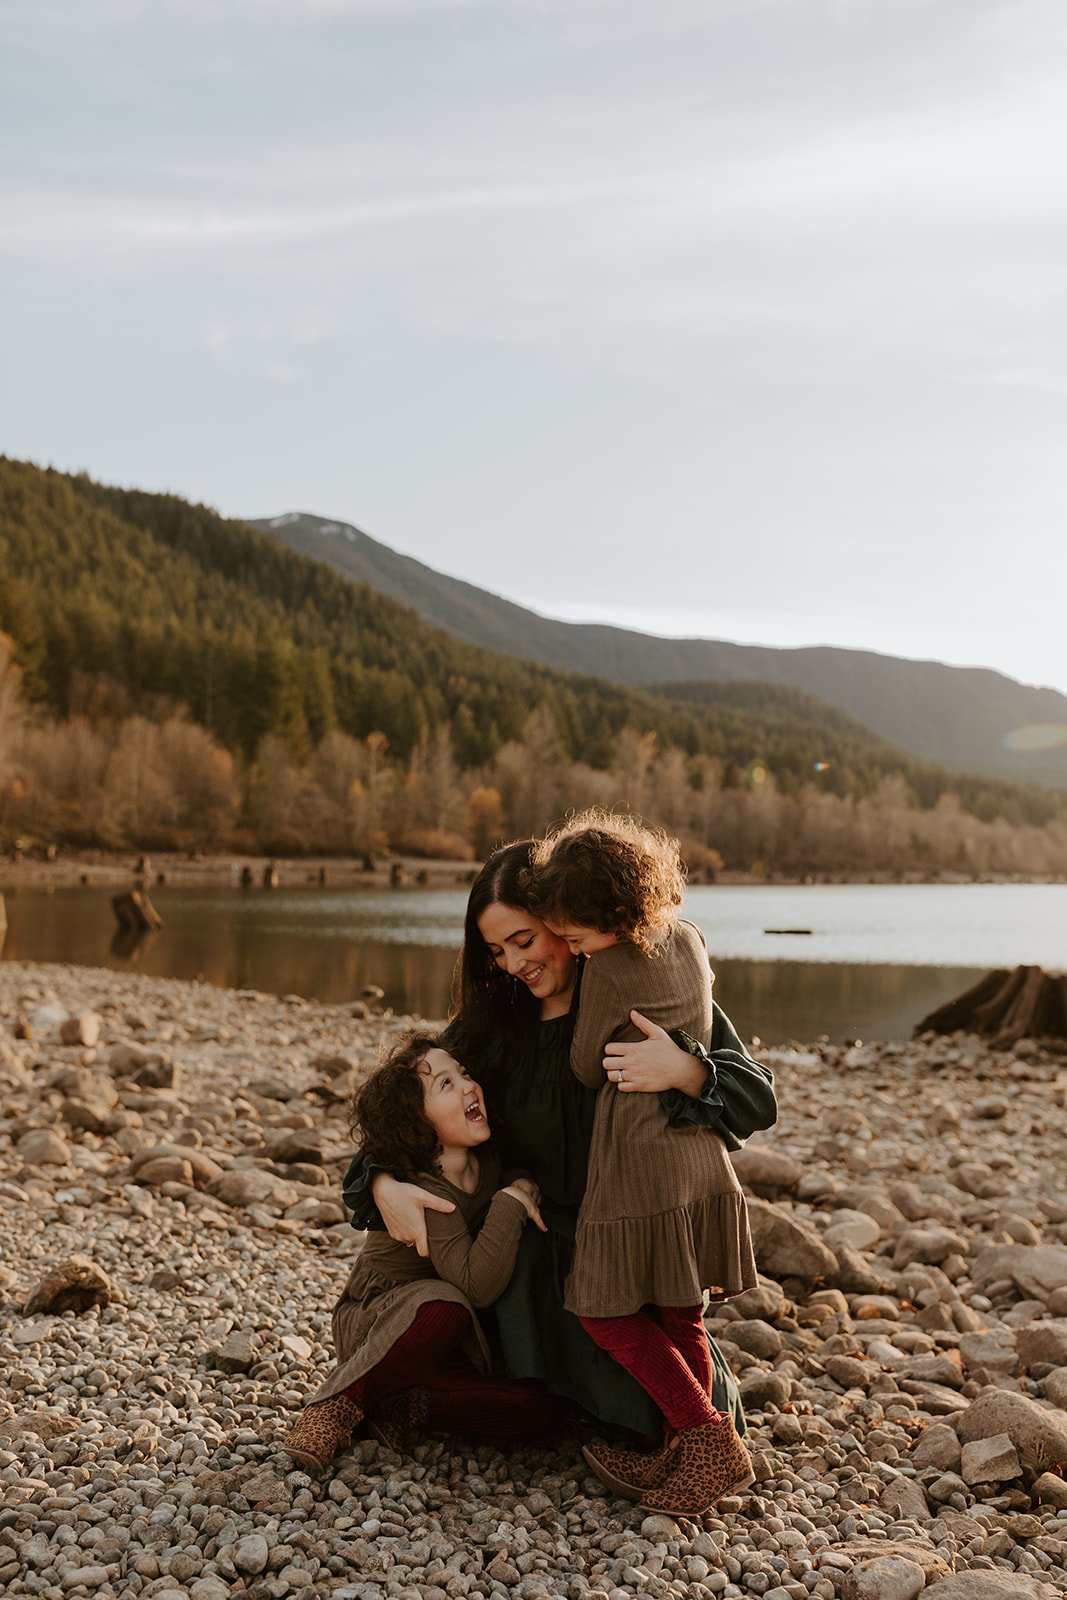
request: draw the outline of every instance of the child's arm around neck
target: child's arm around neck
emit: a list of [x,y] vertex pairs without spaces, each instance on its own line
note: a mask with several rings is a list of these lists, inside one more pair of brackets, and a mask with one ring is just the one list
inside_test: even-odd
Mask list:
[[638,1041],[645,1037],[629,1018],[633,1009],[665,1029],[680,1028],[706,1043],[712,1019],[711,976],[704,939],[691,923],[673,920],[653,954],[643,952],[634,945],[620,942],[588,959],[582,982],[579,1011],[572,1040],[571,1065],[576,1076],[590,1087],[601,1087],[606,1080],[603,1062],[605,1045],[612,1040]]

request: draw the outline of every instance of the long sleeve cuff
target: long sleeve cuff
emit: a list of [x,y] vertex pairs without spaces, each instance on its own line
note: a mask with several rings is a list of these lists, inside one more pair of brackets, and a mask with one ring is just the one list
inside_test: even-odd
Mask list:
[[402,1179],[403,1173],[380,1164],[360,1151],[352,1160],[343,1182],[342,1195],[345,1206],[352,1212],[351,1225],[358,1230],[383,1228],[384,1224],[375,1204],[371,1187],[374,1179],[379,1172],[388,1171],[398,1179]]
[[687,1122],[710,1128],[721,1136],[729,1149],[738,1150],[754,1132],[772,1126],[777,1119],[777,1105],[772,1072],[749,1055],[725,1013],[715,1004],[710,1048],[706,1048],[681,1030],[672,1031],[670,1036],[675,1043],[703,1061],[708,1070],[706,1081],[699,1096],[691,1097],[676,1088],[661,1092],[660,1099],[671,1123],[676,1126]]

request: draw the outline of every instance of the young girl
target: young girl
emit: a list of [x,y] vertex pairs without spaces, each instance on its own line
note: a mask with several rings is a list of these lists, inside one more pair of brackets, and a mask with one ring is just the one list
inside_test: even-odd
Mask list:
[[[490,1135],[482,1090],[432,1036],[412,1035],[402,1042],[356,1094],[352,1109],[363,1147],[384,1165],[407,1174],[432,1193],[453,1203],[449,1213],[427,1211],[429,1260],[381,1231],[370,1233],[333,1314],[333,1331],[338,1363],[289,1433],[283,1448],[298,1463],[322,1472],[370,1409],[393,1398],[390,1441],[418,1422],[430,1429],[510,1439],[534,1437],[557,1422],[561,1408],[535,1383],[488,1377],[489,1349],[472,1308],[489,1306],[511,1278],[522,1230],[529,1219],[542,1228],[535,1185],[523,1178],[500,1189],[500,1160],[487,1146]],[[456,1360],[460,1347],[469,1362]]]
[[649,1455],[596,1443],[584,1451],[592,1468],[614,1488],[638,1493],[646,1508],[698,1515],[722,1495],[752,1483],[751,1461],[730,1417],[712,1407],[710,1357],[702,1316],[704,1289],[721,1300],[756,1284],[757,1276],[743,1195],[720,1137],[691,1123],[672,1127],[658,1095],[628,1092],[623,1068],[604,1070],[603,1059],[609,1042],[640,1038],[630,1019],[631,1007],[666,1029],[679,1028],[706,1044],[712,1024],[711,976],[704,940],[695,926],[676,917],[685,881],[676,842],[625,817],[596,810],[581,814],[534,848],[529,894],[536,913],[586,961],[571,1051],[571,1068],[586,1085],[599,1086],[588,1175],[566,1301],[593,1339],[644,1386],[665,1418],[665,1445]]

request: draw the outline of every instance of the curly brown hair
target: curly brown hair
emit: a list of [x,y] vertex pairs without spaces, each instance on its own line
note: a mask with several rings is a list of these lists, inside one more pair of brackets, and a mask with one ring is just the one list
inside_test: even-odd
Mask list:
[[352,1095],[350,1128],[362,1151],[383,1167],[410,1175],[439,1171],[438,1159],[442,1149],[436,1132],[425,1113],[424,1078],[420,1070],[429,1050],[442,1047],[438,1035],[411,1033],[402,1037],[375,1071]]
[[592,808],[575,815],[532,847],[530,872],[524,884],[528,905],[542,919],[590,927],[634,944],[647,953],[655,953],[655,937],[671,925],[684,894],[685,874],[677,840],[663,831],[646,826],[635,817]]

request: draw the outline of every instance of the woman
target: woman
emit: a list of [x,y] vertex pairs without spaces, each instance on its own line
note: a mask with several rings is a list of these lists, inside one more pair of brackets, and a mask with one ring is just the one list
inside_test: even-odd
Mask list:
[[[471,890],[466,914],[458,1009],[441,1042],[468,1062],[486,1091],[491,1122],[498,1130],[504,1165],[528,1171],[540,1189],[546,1233],[525,1232],[511,1283],[494,1306],[504,1363],[512,1377],[537,1378],[596,1418],[649,1437],[656,1437],[660,1416],[642,1387],[591,1340],[564,1305],[564,1287],[572,1262],[578,1211],[584,1191],[597,1092],[576,1079],[569,1064],[579,973],[579,959],[528,908],[521,878],[530,865],[531,840],[501,848],[487,861]],[[750,1057],[723,1011],[715,1005],[709,1049],[642,1021],[643,1043],[610,1045],[612,1078],[621,1092],[659,1092],[671,1122],[692,1121],[713,1129],[734,1150],[754,1131],[772,1125],[776,1115],[772,1074]],[[343,1190],[356,1227],[383,1225],[392,1237],[426,1251],[425,1210],[449,1209],[448,1203],[356,1157]],[[740,1432],[745,1427],[735,1379],[711,1340],[714,1406],[730,1411]]]

